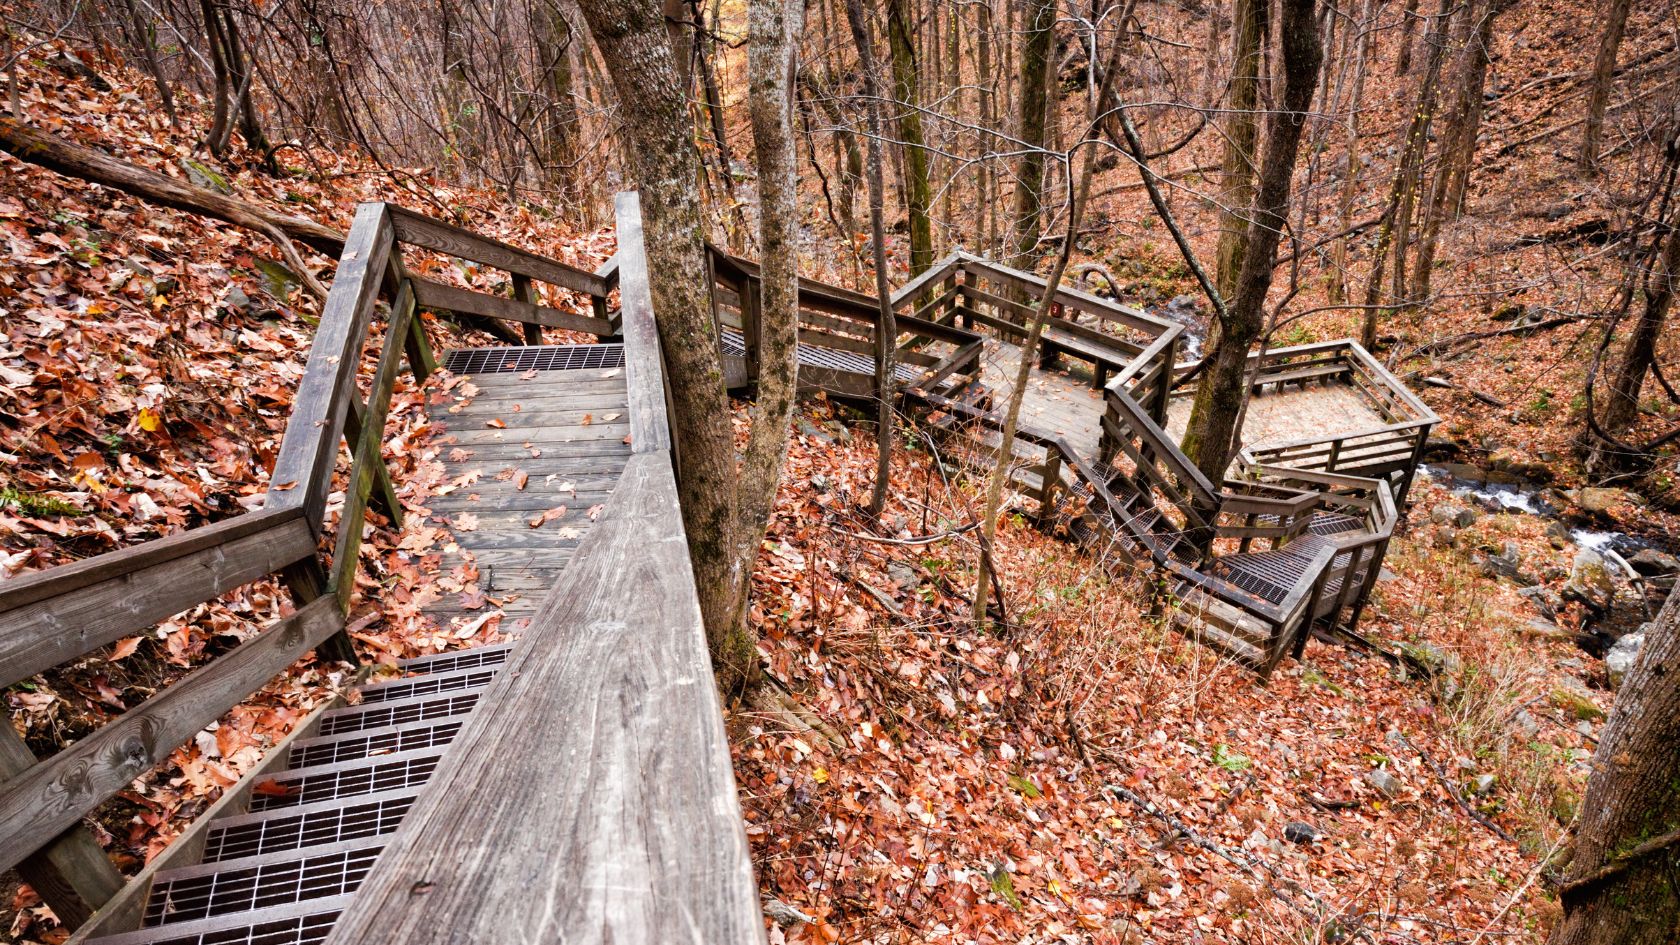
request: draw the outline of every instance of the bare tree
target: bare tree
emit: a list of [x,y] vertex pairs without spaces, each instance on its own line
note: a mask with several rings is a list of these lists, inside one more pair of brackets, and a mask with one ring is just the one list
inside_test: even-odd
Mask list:
[[867,170],[875,286],[880,315],[875,338],[875,359],[877,410],[877,467],[870,508],[872,514],[878,516],[884,509],[890,482],[894,419],[893,406],[893,366],[896,338],[896,321],[891,307],[884,218],[884,184],[882,168],[879,82],[871,36],[860,0],[847,0],[846,8],[855,43],[864,90],[866,125]]
[[1590,86],[1582,140],[1577,162],[1582,172],[1591,173],[1597,170],[1604,119],[1614,79],[1615,68],[1631,5],[1630,0],[1609,0]]
[[1250,211],[1250,232],[1237,289],[1222,320],[1221,338],[1197,388],[1184,444],[1185,453],[1212,482],[1222,481],[1233,451],[1238,417],[1245,399],[1248,350],[1263,331],[1266,298],[1272,282],[1276,250],[1286,223],[1299,143],[1317,83],[1322,56],[1317,29],[1316,0],[1281,0],[1279,29],[1282,75],[1280,109],[1269,121],[1256,195]]

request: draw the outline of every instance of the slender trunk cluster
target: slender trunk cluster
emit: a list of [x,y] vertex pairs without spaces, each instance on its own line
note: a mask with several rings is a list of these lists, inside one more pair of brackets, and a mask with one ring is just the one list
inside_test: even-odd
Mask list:
[[1282,0],[1280,24],[1282,86],[1278,112],[1269,123],[1255,197],[1250,214],[1251,230],[1239,278],[1222,326],[1221,340],[1210,356],[1212,361],[1197,388],[1184,444],[1185,452],[1210,481],[1221,482],[1234,451],[1236,424],[1244,400],[1248,351],[1263,329],[1266,298],[1272,283],[1275,254],[1286,222],[1299,143],[1312,101],[1322,57],[1317,29],[1316,0]]

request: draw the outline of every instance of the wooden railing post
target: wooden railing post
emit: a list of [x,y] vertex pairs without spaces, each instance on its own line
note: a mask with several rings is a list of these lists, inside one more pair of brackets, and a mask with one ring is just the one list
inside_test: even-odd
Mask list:
[[[512,274],[513,296],[518,300],[536,306],[540,301],[533,280],[528,276],[516,272]],[[542,326],[534,323],[523,323],[523,335],[526,345],[542,345]]]

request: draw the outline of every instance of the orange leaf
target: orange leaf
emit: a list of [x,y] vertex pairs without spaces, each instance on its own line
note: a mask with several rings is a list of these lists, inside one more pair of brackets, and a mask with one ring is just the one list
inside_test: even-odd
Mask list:
[[498,418],[486,421],[486,426],[498,429],[506,429],[506,423]]

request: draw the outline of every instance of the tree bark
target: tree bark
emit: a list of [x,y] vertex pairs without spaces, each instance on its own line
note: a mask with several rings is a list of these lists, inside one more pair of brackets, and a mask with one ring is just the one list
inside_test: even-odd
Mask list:
[[1680,594],[1672,593],[1647,635],[1637,661],[1615,701],[1614,709],[1596,748],[1572,855],[1560,893],[1564,914],[1548,940],[1549,945],[1667,945],[1680,938],[1680,749],[1680,605]]
[[735,559],[740,562],[733,636],[757,641],[748,620],[751,569],[767,529],[788,444],[788,429],[797,394],[798,268],[798,237],[799,223],[797,161],[792,119],[794,77],[797,70],[795,37],[802,31],[802,0],[750,0],[748,11],[749,114],[759,175],[761,275],[757,396],[748,445],[741,466]]
[[869,27],[859,0],[846,0],[847,13],[857,51],[865,98],[867,166],[875,286],[878,300],[880,316],[875,335],[875,357],[877,409],[877,467],[870,507],[871,514],[877,516],[884,510],[890,479],[894,421],[893,364],[896,351],[896,322],[891,305],[884,217],[884,185],[882,165],[879,81]]
[[1611,388],[1600,424],[1609,436],[1619,436],[1633,426],[1637,418],[1642,386],[1656,358],[1656,343],[1675,296],[1676,281],[1680,279],[1680,210],[1668,222],[1664,249],[1646,283],[1644,309],[1622,353],[1612,377]]
[[1219,212],[1220,234],[1216,267],[1219,290],[1228,298],[1235,297],[1250,229],[1247,213],[1253,201],[1261,74],[1264,69],[1262,47],[1267,28],[1268,0],[1232,0],[1233,69],[1228,106],[1230,116],[1226,123]]
[[715,669],[724,692],[741,693],[757,675],[758,658],[754,641],[735,631],[733,588],[740,586],[735,537],[737,474],[720,351],[710,312],[704,225],[697,188],[699,164],[687,107],[687,86],[679,75],[660,0],[583,0],[580,5],[618,96],[624,163],[641,189],[652,296],[673,396],[685,408],[672,414],[681,464],[679,484],[684,523]]
[[905,150],[905,177],[903,181],[908,212],[910,250],[909,257],[911,275],[921,274],[933,263],[933,253],[930,215],[931,193],[929,162],[919,105],[917,50],[913,36],[912,16],[908,0],[889,0],[887,8],[888,35],[899,131]]
[[1316,20],[1316,0],[1280,0],[1280,31],[1283,83],[1278,112],[1268,125],[1257,192],[1250,217],[1252,228],[1237,289],[1228,306],[1220,341],[1197,388],[1183,450],[1210,481],[1222,482],[1235,445],[1237,419],[1246,396],[1246,373],[1248,350],[1263,329],[1265,301],[1272,282],[1275,254],[1286,220],[1300,140],[1312,100],[1322,59]]
[[1049,106],[1049,83],[1057,0],[1026,0],[1024,34],[1019,79],[1021,90],[1020,113],[1021,118],[1020,147],[1027,149],[1018,166],[1013,202],[1014,234],[1011,261],[1030,269],[1036,263],[1039,245]]
[[1578,165],[1584,173],[1594,173],[1597,168],[1602,137],[1603,123],[1613,83],[1616,63],[1631,5],[1630,0],[1609,0],[1604,30],[1601,36],[1590,87],[1582,141],[1577,160]]

